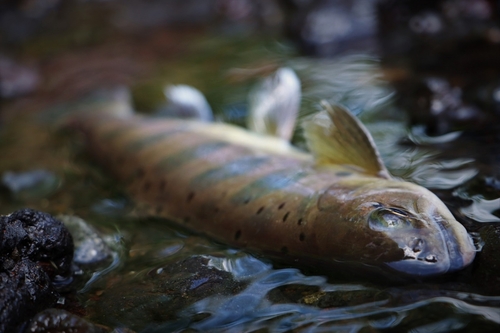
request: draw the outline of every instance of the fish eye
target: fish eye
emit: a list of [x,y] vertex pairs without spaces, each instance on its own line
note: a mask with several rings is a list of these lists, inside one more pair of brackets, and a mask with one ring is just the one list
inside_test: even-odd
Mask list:
[[393,208],[377,208],[370,214],[369,221],[369,225],[371,229],[378,231],[384,231],[404,228],[412,225],[408,218],[409,217],[407,213],[399,209]]

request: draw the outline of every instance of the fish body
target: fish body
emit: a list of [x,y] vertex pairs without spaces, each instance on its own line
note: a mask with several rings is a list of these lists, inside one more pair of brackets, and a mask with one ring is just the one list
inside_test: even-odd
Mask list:
[[[413,276],[431,276],[459,270],[472,262],[475,252],[471,239],[462,225],[457,222],[447,208],[434,194],[420,186],[391,178],[373,147],[371,139],[360,123],[343,108],[329,108],[305,125],[306,134],[312,154],[299,151],[281,139],[259,135],[227,124],[209,124],[193,120],[154,119],[128,114],[120,116],[91,114],[74,118],[73,123],[86,134],[89,148],[99,161],[123,184],[134,201],[152,215],[167,218],[187,228],[229,245],[293,259],[318,260],[322,262],[353,262],[382,267]],[[333,143],[340,140],[340,147],[332,148]]]

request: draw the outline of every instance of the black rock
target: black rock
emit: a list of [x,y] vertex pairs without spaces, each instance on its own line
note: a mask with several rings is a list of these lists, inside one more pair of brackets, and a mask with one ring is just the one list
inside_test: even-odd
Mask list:
[[23,209],[6,216],[0,217],[0,278],[0,332],[16,332],[22,324],[28,320],[38,312],[54,305],[60,296],[55,285],[54,280],[70,274],[73,254],[73,244],[72,237],[62,223],[48,214],[28,209]]

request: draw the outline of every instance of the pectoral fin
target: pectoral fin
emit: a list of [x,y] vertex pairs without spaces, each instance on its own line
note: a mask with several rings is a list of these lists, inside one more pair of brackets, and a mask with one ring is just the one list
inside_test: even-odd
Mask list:
[[311,119],[305,122],[303,126],[305,136],[309,149],[314,156],[317,164],[322,165],[334,164],[341,165],[349,165],[361,168],[364,173],[375,176],[386,178],[390,178],[389,173],[384,165],[376,148],[373,139],[368,131],[359,120],[346,109],[337,105],[332,106],[325,102],[321,102],[325,110],[317,114]]
[[268,77],[262,82],[260,86],[253,90],[249,97],[249,108],[248,127],[253,131],[263,134],[279,137],[286,140],[290,140],[293,134],[301,98],[300,81],[292,69],[288,68],[281,68],[272,75]]

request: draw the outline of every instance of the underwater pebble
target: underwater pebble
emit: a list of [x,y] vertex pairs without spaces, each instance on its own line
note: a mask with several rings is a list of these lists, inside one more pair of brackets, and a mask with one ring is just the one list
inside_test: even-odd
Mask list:
[[104,240],[95,229],[81,218],[74,216],[64,216],[57,216],[65,225],[73,236],[75,246],[74,261],[77,264],[81,264],[85,265],[98,263],[110,258],[112,253],[111,250]]

